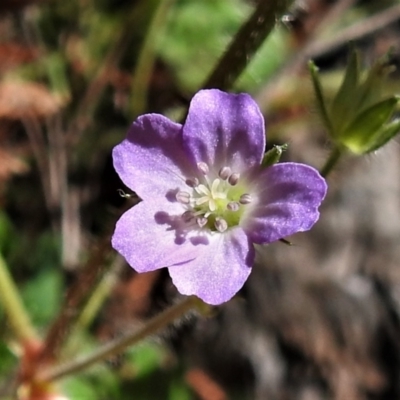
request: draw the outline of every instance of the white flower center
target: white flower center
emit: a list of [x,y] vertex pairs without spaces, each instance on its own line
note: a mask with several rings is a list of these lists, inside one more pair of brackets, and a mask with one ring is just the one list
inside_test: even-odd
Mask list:
[[232,226],[238,225],[241,217],[244,211],[244,206],[251,203],[252,199],[250,194],[246,192],[240,179],[240,174],[231,171],[230,167],[224,167],[220,169],[217,179],[209,179],[210,171],[208,165],[202,162],[198,164],[198,169],[202,177],[199,179],[195,177],[185,180],[188,187],[188,191],[179,191],[176,195],[176,200],[186,207],[186,211],[182,214],[182,218],[187,222],[195,221],[198,227],[203,228],[207,228],[213,231],[223,232]]
[[216,211],[217,207],[217,203],[218,199],[227,199],[227,191],[222,187],[220,179],[215,179],[212,183],[210,188],[204,184],[200,184],[194,188],[195,191],[200,197],[195,198],[195,205],[200,206],[206,204],[211,212]]

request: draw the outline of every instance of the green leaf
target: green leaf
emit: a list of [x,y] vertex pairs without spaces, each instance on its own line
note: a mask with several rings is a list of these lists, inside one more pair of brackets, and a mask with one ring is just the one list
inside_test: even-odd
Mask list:
[[355,99],[355,103],[357,110],[362,111],[370,107],[378,101],[382,99],[382,87],[386,77],[392,69],[392,68],[388,66],[388,53],[375,62],[368,72],[366,77],[364,81],[360,86],[357,92],[357,98]]
[[62,298],[62,282],[61,271],[55,270],[45,270],[32,279],[27,282],[22,291],[23,300],[31,314],[33,320],[36,324],[40,325],[48,323],[55,315],[59,308]]
[[179,379],[173,379],[170,384],[168,396],[168,400],[191,400],[193,397],[191,392],[187,385],[183,380]]
[[69,99],[70,97],[71,90],[67,75],[67,61],[60,52],[54,52],[43,60],[46,68],[52,91],[64,99]]
[[376,140],[372,147],[366,152],[371,152],[376,150],[383,146],[384,145],[395,136],[400,132],[400,119],[397,119],[388,124],[384,126],[381,130],[376,136]]
[[357,50],[353,50],[350,55],[343,81],[332,103],[330,113],[332,122],[336,133],[340,136],[340,132],[346,124],[350,123],[351,116],[355,110],[355,106],[354,97],[359,83],[360,71],[359,53]]
[[171,20],[168,28],[160,44],[159,51],[162,58],[172,67],[177,78],[178,85],[186,91],[196,91],[205,79],[224,49],[247,16],[251,11],[250,5],[240,0],[203,0],[199,1],[177,1],[171,16]]
[[165,357],[165,351],[162,347],[149,342],[133,348],[129,350],[129,355],[135,370],[135,377],[140,378],[150,374],[160,367]]
[[16,240],[14,231],[11,223],[7,215],[7,214],[0,210],[0,251],[3,252],[11,247],[12,247],[13,241],[14,240]]
[[336,135],[333,129],[332,124],[329,117],[321,85],[318,74],[318,68],[311,59],[308,64],[312,80],[314,90],[316,98],[317,105],[319,109],[320,115],[325,125],[332,137]]
[[67,379],[63,382],[63,388],[67,395],[72,399],[97,400],[99,397],[98,392],[94,386],[92,382],[87,379],[78,376],[74,376]]
[[375,104],[359,114],[355,120],[341,136],[340,141],[353,152],[357,154],[362,154],[370,150],[378,140],[378,136],[383,126],[389,119],[399,101],[398,97],[391,97]]

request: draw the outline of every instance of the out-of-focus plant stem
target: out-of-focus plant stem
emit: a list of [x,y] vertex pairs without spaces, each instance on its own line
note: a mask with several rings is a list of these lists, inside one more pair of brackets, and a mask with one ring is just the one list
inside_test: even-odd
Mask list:
[[127,348],[156,333],[187,313],[190,309],[198,308],[199,300],[194,297],[187,297],[186,299],[175,305],[167,309],[158,315],[149,320],[143,327],[133,332],[106,344],[87,356],[77,359],[63,365],[57,366],[44,371],[37,376],[36,380],[40,382],[50,382],[64,377],[68,375],[75,374],[85,369],[98,362],[118,354]]
[[68,290],[66,294],[64,303],[59,314],[50,327],[45,340],[43,352],[40,359],[43,361],[56,359],[61,348],[65,341],[68,337],[73,325],[79,317],[82,310],[90,297],[92,292],[100,280],[106,269],[105,262],[106,258],[110,253],[110,236],[106,235],[93,249],[90,257],[82,268],[77,280],[78,284],[73,285]]
[[0,253],[0,299],[10,323],[10,325],[14,333],[20,342],[27,342],[38,339],[34,328],[31,323],[29,316],[24,306],[15,283],[10,274],[3,256]]
[[253,13],[237,33],[232,42],[207,80],[204,84],[202,88],[218,88],[222,90],[226,90],[230,88],[237,78],[238,78],[261,45],[275,27],[276,21],[280,20],[281,16],[287,11],[293,0],[260,0]]
[[325,178],[326,178],[336,165],[342,155],[342,150],[338,147],[334,147],[330,155],[322,168],[321,167],[320,174]]
[[155,8],[153,17],[148,29],[146,37],[143,43],[133,76],[132,89],[131,111],[134,118],[146,111],[147,103],[147,95],[155,58],[157,44],[157,40],[161,35],[165,26],[169,10],[172,6],[175,0],[159,0],[158,4]]
[[66,338],[67,344],[64,346],[69,349],[77,344],[75,339],[79,337],[76,333],[78,333],[89,327],[96,317],[104,302],[117,282],[120,270],[125,266],[125,262],[123,258],[118,256],[115,259],[108,272],[106,272],[87,301],[74,324],[72,324],[71,331],[69,338]]

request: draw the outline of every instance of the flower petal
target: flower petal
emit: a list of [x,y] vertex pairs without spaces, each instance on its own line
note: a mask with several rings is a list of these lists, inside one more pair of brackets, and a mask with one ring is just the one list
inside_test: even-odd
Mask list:
[[138,118],[131,126],[126,139],[114,148],[113,153],[114,166],[123,183],[134,191],[143,199],[151,199],[165,197],[169,190],[187,187],[184,182],[187,175],[191,173],[192,168],[182,144],[182,126],[173,122],[161,115],[155,114],[147,114]]
[[314,168],[299,163],[283,163],[274,165],[262,171],[256,182],[254,190],[258,198],[254,208],[244,217],[242,226],[254,243],[269,243],[298,232],[309,230],[319,218],[318,208],[326,195],[327,187],[326,182]]
[[180,215],[185,211],[180,204],[167,203],[147,202],[143,201],[123,214],[117,222],[115,231],[112,238],[112,245],[137,272],[146,272],[192,260],[208,246],[208,239],[203,234],[184,223]]
[[181,293],[187,295],[196,295],[208,304],[217,305],[225,302],[232,298],[241,288],[249,276],[254,260],[254,249],[247,236],[241,228],[236,228],[221,234],[215,234],[210,237],[210,245],[202,249],[203,251],[193,260],[181,265],[170,267],[169,272],[174,284]]
[[222,167],[229,166],[236,172],[240,172],[261,163],[265,147],[265,135],[264,120],[258,106],[248,94],[229,94],[216,89],[199,91],[191,101],[187,118],[183,128],[184,144],[192,155],[195,165],[199,162],[204,162],[211,168],[217,171]]

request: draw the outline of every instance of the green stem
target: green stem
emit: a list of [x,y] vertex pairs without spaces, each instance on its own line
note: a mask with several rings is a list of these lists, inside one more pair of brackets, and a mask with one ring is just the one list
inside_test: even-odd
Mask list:
[[261,0],[253,13],[247,21],[241,28],[236,35],[231,44],[203,86],[203,88],[218,88],[222,90],[229,89],[245,68],[256,52],[275,26],[276,23],[287,10],[294,0]]
[[68,349],[74,347],[79,337],[78,333],[88,328],[94,320],[110,292],[117,282],[120,270],[121,270],[123,260],[119,257],[117,257],[110,268],[110,271],[106,272],[91,295],[89,299],[88,299],[75,323],[71,325],[69,338],[67,338],[67,344],[65,345]]
[[320,174],[325,178],[327,177],[339,160],[342,155],[342,151],[339,147],[335,147],[332,151],[326,162],[322,168],[321,169]]
[[152,335],[164,328],[175,320],[181,317],[191,309],[197,307],[199,300],[194,297],[187,297],[186,299],[164,311],[150,320],[141,328],[133,332],[106,344],[87,356],[74,360],[63,365],[57,366],[38,374],[37,381],[48,382],[65,377],[65,376],[77,373],[85,369],[98,362],[106,359],[121,352],[127,348]]
[[0,253],[0,300],[3,305],[12,329],[17,337],[22,342],[26,342],[37,339],[37,335],[31,323],[30,319],[21,299],[17,288],[9,272],[5,260]]

